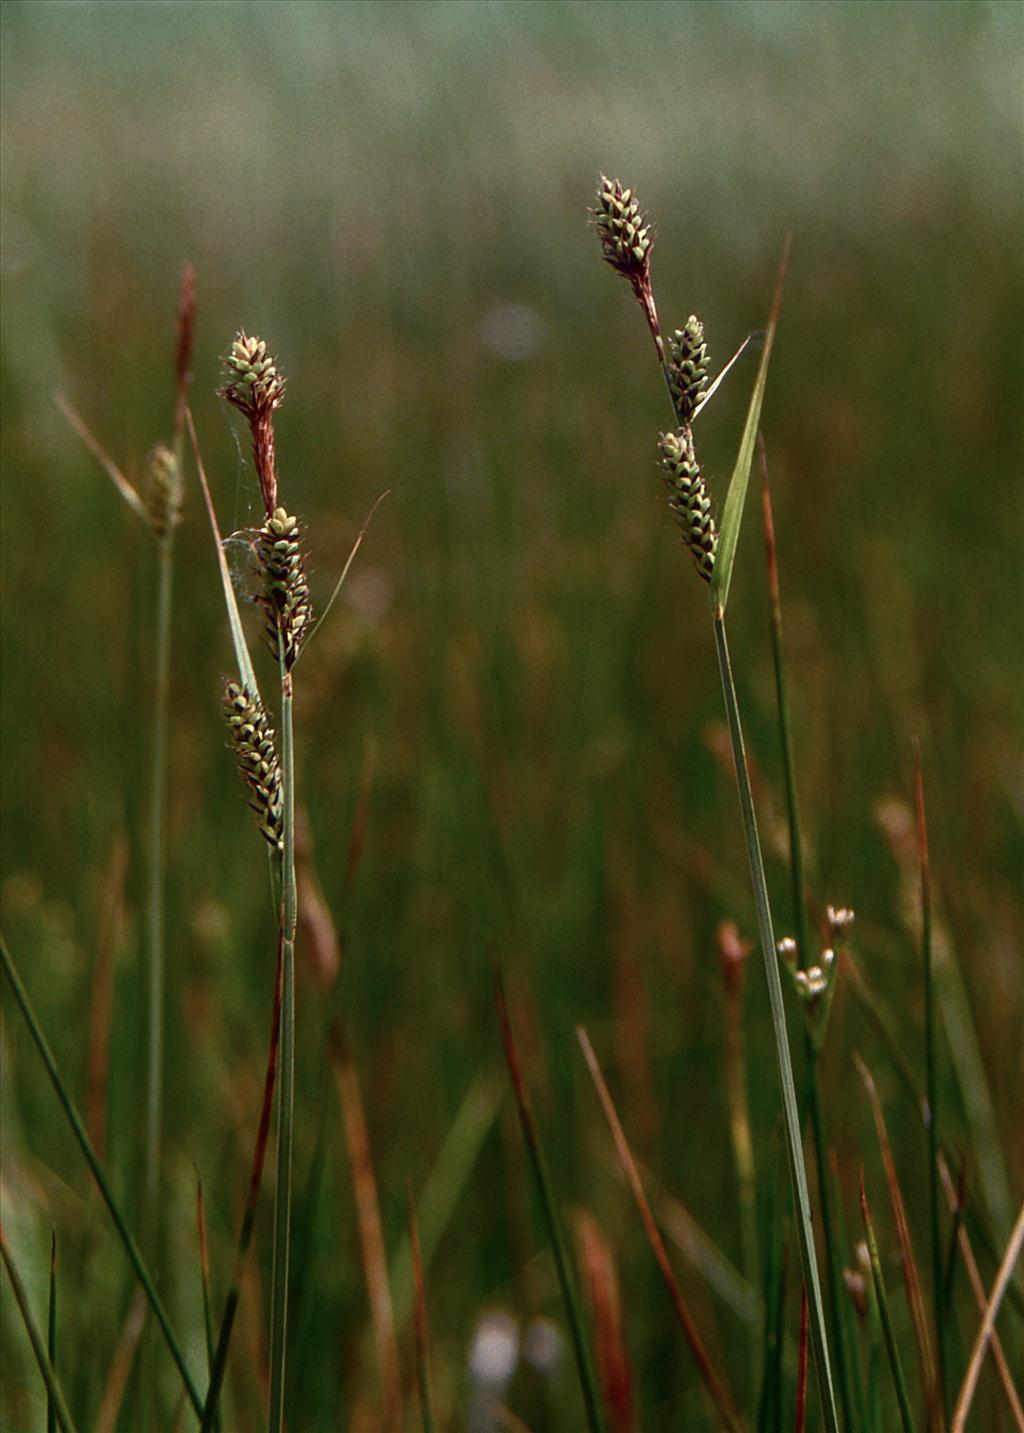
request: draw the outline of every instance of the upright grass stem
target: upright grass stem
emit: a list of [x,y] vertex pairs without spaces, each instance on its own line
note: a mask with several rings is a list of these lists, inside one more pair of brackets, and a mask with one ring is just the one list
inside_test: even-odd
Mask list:
[[[799,815],[790,713],[784,661],[782,610],[776,546],[763,437],[758,435],[758,448],[761,471],[773,663],[789,837],[791,896],[799,968],[806,969],[810,962],[811,949],[807,910],[803,845]],[[804,1021],[804,1050],[809,1112],[814,1145],[825,1252],[828,1297],[833,1332],[838,1391],[845,1427],[854,1428],[847,1355],[852,1346],[840,1297],[841,1268],[837,1257],[833,1210],[827,1168],[825,1131],[817,1076],[819,1051]]]
[[782,989],[767,887],[745,752],[737,696],[730,661],[723,610],[719,608],[713,612],[715,644],[731,742],[760,939],[765,968],[781,1090],[788,1156],[804,1281],[807,1290],[810,1316],[810,1333],[827,1433],[838,1433],[839,1424],[828,1349],[807,1182]]
[[52,1084],[106,1205],[130,1263],[144,1291],[178,1369],[188,1398],[198,1416],[202,1416],[203,1402],[193,1381],[153,1280],[136,1242],[128,1228],[105,1172],[91,1144],[80,1116],[68,1093],[16,967],[4,941],[0,938],[0,961],[14,991],[17,1002],[42,1059]]
[[295,873],[295,778],[292,675],[286,666],[283,640],[278,639],[281,682],[282,767],[284,806],[283,890],[281,904],[281,924],[283,960],[280,1059],[277,1130],[277,1164],[274,1223],[271,1324],[271,1381],[269,1423],[270,1433],[281,1433],[284,1419],[293,1145],[295,1041],[295,974],[294,947],[297,918],[297,893]]
[[47,1421],[55,1420],[63,1433],[75,1433],[75,1429],[62,1388],[53,1365],[52,1359],[34,1319],[24,1284],[9,1249],[5,1234],[0,1226],[0,1255],[9,1276],[16,1301],[40,1371],[47,1389],[48,1405]]

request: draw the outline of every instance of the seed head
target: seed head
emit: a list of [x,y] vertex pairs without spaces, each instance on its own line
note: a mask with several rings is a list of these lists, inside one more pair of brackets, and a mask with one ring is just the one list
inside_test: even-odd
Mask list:
[[650,255],[654,240],[646,213],[641,209],[634,190],[623,187],[620,181],[602,176],[597,196],[597,205],[593,212],[595,225],[606,261],[636,287],[649,279]]
[[278,651],[279,635],[282,642],[287,670],[293,666],[311,624],[313,614],[301,545],[301,528],[297,517],[278,506],[259,530],[257,547],[265,586],[257,601],[265,615],[268,635],[274,652]]
[[687,424],[691,421],[708,379],[708,353],[702,322],[694,315],[690,315],[682,330],[675,330],[668,340],[668,353],[666,372],[680,424]]
[[219,394],[245,416],[250,428],[254,461],[268,518],[277,507],[277,481],[272,414],[283,402],[286,379],[278,372],[274,356],[270,353],[264,340],[248,336],[240,329],[224,361],[226,381]]
[[266,711],[258,697],[252,697],[234,681],[228,681],[225,686],[223,704],[231,742],[236,754],[238,769],[250,793],[250,807],[255,816],[258,830],[275,850],[283,850],[283,801],[281,769],[275,743],[275,736]]
[[173,451],[161,442],[149,454],[146,493],[147,507],[154,531],[162,540],[179,523],[182,494],[182,480],[180,467]]
[[662,434],[659,441],[662,471],[669,493],[669,506],[678,525],[685,545],[690,549],[702,578],[710,583],[713,570],[718,537],[710,496],[694,448],[692,434],[688,426],[683,426],[674,432]]

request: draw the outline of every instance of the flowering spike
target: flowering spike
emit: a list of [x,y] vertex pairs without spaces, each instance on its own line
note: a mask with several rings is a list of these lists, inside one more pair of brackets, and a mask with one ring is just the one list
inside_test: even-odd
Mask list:
[[258,533],[258,552],[264,578],[264,590],[257,600],[267,620],[267,631],[276,655],[279,636],[283,644],[286,669],[291,669],[310,627],[313,615],[301,546],[301,530],[298,518],[290,514],[282,507],[278,507],[268,518]]
[[669,337],[666,373],[680,424],[687,424],[691,421],[708,381],[708,351],[702,322],[694,315],[690,315],[682,330],[677,330]]
[[277,481],[272,414],[283,402],[286,379],[278,373],[275,359],[262,339],[248,336],[240,329],[224,362],[226,383],[219,391],[221,396],[245,416],[251,431],[253,456],[268,518],[272,516],[277,506]]
[[273,732],[267,713],[259,698],[251,696],[235,682],[229,680],[225,686],[223,705],[232,744],[236,754],[239,772],[248,788],[251,796],[250,806],[255,816],[258,829],[274,850],[283,850],[283,808],[282,775]]
[[182,494],[182,480],[180,467],[174,452],[161,442],[149,454],[146,493],[147,510],[154,530],[158,538],[163,539],[179,523]]
[[710,498],[701,468],[696,458],[691,431],[687,425],[674,432],[662,434],[659,441],[663,474],[669,493],[669,506],[679,526],[684,543],[690,549],[702,578],[709,583],[713,571],[718,535]]

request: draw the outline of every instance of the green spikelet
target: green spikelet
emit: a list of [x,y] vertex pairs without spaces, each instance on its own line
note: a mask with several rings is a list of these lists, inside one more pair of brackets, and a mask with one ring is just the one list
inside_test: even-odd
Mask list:
[[680,424],[685,425],[690,422],[708,381],[708,353],[702,322],[692,314],[682,330],[676,330],[669,338],[666,371]]
[[642,211],[633,190],[622,186],[620,181],[602,176],[597,196],[597,205],[593,212],[595,226],[605,260],[638,289],[649,283],[650,253],[653,246],[653,238],[646,213]]
[[163,538],[179,523],[182,497],[182,484],[180,468],[173,450],[160,442],[149,455],[146,494],[147,508],[154,531],[159,538]]
[[237,757],[238,769],[251,795],[250,805],[260,832],[274,849],[283,850],[283,808],[282,777],[274,734],[267,712],[258,698],[253,698],[233,680],[225,684],[223,705],[232,745]]
[[686,546],[690,549],[702,578],[710,583],[713,570],[718,537],[710,496],[699,464],[696,458],[691,431],[687,425],[674,432],[662,434],[659,440],[662,470],[669,493],[669,506],[675,518]]
[[312,611],[301,546],[301,532],[298,519],[279,506],[259,530],[258,551],[265,585],[263,594],[257,599],[264,612],[273,649],[277,651],[279,632],[283,640],[286,667],[291,670],[312,621]]
[[240,329],[224,361],[226,382],[221,391],[223,397],[248,416],[258,412],[276,409],[283,401],[286,380],[278,373],[275,357],[269,352],[267,342],[257,337],[249,337]]

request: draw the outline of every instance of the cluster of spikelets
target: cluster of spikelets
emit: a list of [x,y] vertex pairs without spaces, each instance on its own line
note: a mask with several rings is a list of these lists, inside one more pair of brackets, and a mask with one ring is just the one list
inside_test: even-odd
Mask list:
[[[273,414],[283,401],[286,381],[265,341],[239,331],[224,361],[225,379],[220,396],[244,415],[250,429],[254,462],[264,503],[265,520],[254,536],[259,585],[252,599],[262,613],[271,650],[281,661],[289,674],[311,629],[313,613],[305,567],[299,519],[278,502]],[[224,705],[231,740],[261,833],[275,849],[281,849],[283,829],[281,769],[272,726],[259,698],[230,681],[225,688]]]
[[239,772],[250,793],[250,805],[261,833],[274,850],[283,849],[283,788],[281,767],[275,742],[275,734],[266,711],[258,697],[253,697],[234,681],[228,681],[225,686],[223,704],[230,740],[236,755]]
[[267,634],[275,653],[280,639],[287,670],[292,668],[311,623],[313,615],[300,540],[301,532],[298,519],[279,506],[267,519],[259,531],[257,542],[258,557],[264,585],[256,600],[265,616]]
[[708,486],[696,456],[691,427],[708,383],[708,351],[701,322],[693,315],[664,342],[660,332],[650,277],[650,261],[653,239],[647,214],[641,209],[634,190],[602,176],[593,217],[604,258],[615,271],[627,279],[642,307],[658,351],[678,423],[674,431],[660,435],[661,472],[668,490],[669,508],[702,578],[710,583],[716,556],[718,533]]
[[165,539],[180,520],[183,487],[181,469],[174,451],[165,444],[159,442],[149,455],[145,501],[146,510],[154,532],[159,540]]

